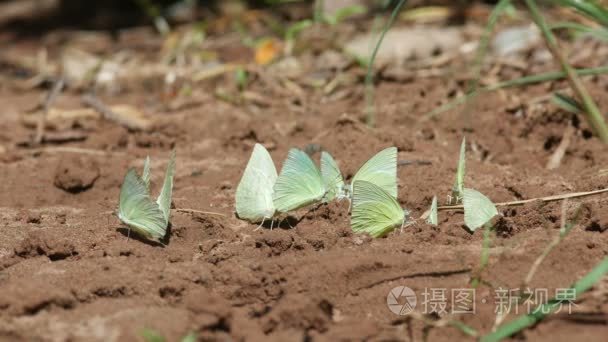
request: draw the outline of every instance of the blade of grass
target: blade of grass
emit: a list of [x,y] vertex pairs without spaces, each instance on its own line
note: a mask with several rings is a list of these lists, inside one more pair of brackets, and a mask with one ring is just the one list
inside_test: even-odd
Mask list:
[[473,337],[478,337],[479,335],[476,329],[464,323],[457,320],[452,319],[449,317],[443,317],[437,320],[431,319],[427,316],[430,316],[416,311],[413,311],[408,314],[408,317],[415,319],[424,323],[427,327],[441,328],[447,326],[451,326],[459,330],[466,335]]
[[545,39],[546,45],[556,60],[560,63],[563,70],[566,74],[570,85],[584,107],[587,119],[590,126],[601,141],[608,144],[608,127],[605,122],[604,119],[597,106],[574,70],[561,52],[556,39],[546,23],[535,1],[533,0],[524,0],[534,21],[541,31]]
[[566,95],[556,92],[552,95],[551,99],[554,104],[567,111],[573,113],[581,113],[581,106],[577,101]]
[[375,116],[374,93],[373,81],[374,62],[378,52],[386,33],[393,24],[403,5],[405,4],[406,0],[400,0],[393,10],[389,19],[389,20],[384,27],[376,44],[368,63],[365,81],[365,112],[366,124],[370,127],[375,127]]
[[528,273],[524,280],[522,288],[527,288],[532,279],[540,266],[553,249],[561,243],[575,226],[578,222],[579,217],[581,212],[581,206],[580,203],[576,210],[574,219],[570,222],[566,222],[566,217],[567,213],[566,210],[568,201],[566,199],[562,204],[562,222],[559,234],[552,240],[539,257],[535,260]]
[[[572,302],[569,300],[554,298],[548,302],[537,307],[532,313],[521,315],[515,319],[500,326],[496,331],[486,335],[479,340],[482,342],[497,342],[521,331],[524,329],[533,325],[540,321],[550,314],[557,310],[561,306],[563,302]],[[595,267],[582,278],[571,286],[570,289],[573,289],[577,298],[583,293],[588,290],[608,272],[608,257],[604,257]]]
[[561,22],[550,25],[551,30],[566,29],[574,31],[580,34],[586,34],[605,41],[608,40],[608,30],[605,28],[596,28],[573,22]]
[[[477,49],[472,68],[472,74],[473,76],[468,85],[466,93],[473,95],[469,98],[472,99],[477,95],[476,91],[478,87],[482,65],[488,49],[491,33],[493,32],[497,22],[501,15],[511,6],[511,0],[500,0],[494,7],[489,17],[485,28],[480,39],[479,45]],[[469,126],[469,106],[465,106],[463,113],[466,126]]]
[[560,5],[572,8],[581,13],[585,15],[599,23],[605,26],[608,26],[608,10],[598,2],[593,0],[587,0],[583,1],[579,0],[558,0],[554,2],[556,2]]
[[480,284],[481,280],[481,274],[488,264],[489,260],[489,255],[493,226],[491,222],[489,222],[484,225],[484,232],[483,236],[482,249],[480,259],[480,264],[478,270],[474,273],[476,273],[474,277],[471,281],[471,285],[474,289]]
[[[562,71],[556,71],[554,72],[550,72],[527,76],[511,80],[501,82],[481,88],[474,92],[463,95],[443,105],[424,115],[420,119],[420,121],[425,121],[454,108],[459,105],[466,102],[472,97],[480,93],[492,92],[501,89],[513,87],[523,86],[550,81],[559,80],[566,77],[566,73]],[[598,75],[599,74],[608,73],[608,66],[601,66],[603,67],[575,69],[576,74],[580,76]]]

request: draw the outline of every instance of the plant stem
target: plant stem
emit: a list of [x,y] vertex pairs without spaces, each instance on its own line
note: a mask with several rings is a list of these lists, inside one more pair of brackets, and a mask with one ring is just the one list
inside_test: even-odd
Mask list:
[[375,110],[374,99],[373,76],[373,68],[375,59],[385,35],[392,25],[406,0],[400,0],[393,10],[389,19],[382,31],[370,58],[367,68],[367,71],[365,79],[365,110],[366,124],[370,127],[375,127]]
[[[476,91],[461,96],[443,105],[424,115],[419,119],[422,121],[427,120],[453,108],[467,101],[480,93],[490,92],[505,88],[529,85],[549,81],[558,80],[566,77],[566,73],[562,71],[556,71],[521,77],[511,80],[501,82],[481,88]],[[603,67],[591,68],[587,68],[575,69],[575,72],[580,76],[596,75],[606,73],[608,73],[608,66],[601,66]]]
[[572,89],[585,108],[586,117],[591,127],[603,143],[608,143],[608,127],[605,122],[603,117],[598,108],[574,70],[569,64],[564,56],[561,52],[555,37],[544,20],[535,1],[533,0],[525,0],[526,4],[529,9],[533,19],[543,34],[548,48],[554,57],[557,59],[566,75]]
[[475,277],[471,281],[471,285],[474,289],[478,286],[481,281],[481,274],[488,264],[489,260],[489,254],[491,239],[491,234],[493,229],[493,225],[489,222],[484,225],[484,230],[482,248],[480,260],[480,264],[479,268],[476,272]]
[[[565,299],[555,298],[548,302],[539,306],[531,313],[522,315],[511,321],[499,327],[496,331],[486,335],[481,338],[480,342],[498,342],[522,330],[535,324],[550,314],[559,309],[564,301],[571,302]],[[588,290],[608,272],[608,257],[604,257],[593,269],[569,288],[574,290],[576,298]]]
[[[481,70],[484,58],[486,56],[489,43],[489,39],[494,29],[499,18],[512,2],[509,0],[500,0],[494,7],[489,17],[485,28],[480,40],[475,56],[472,68],[473,70],[472,74],[473,78],[468,82],[467,93],[472,94],[471,99],[472,99],[477,95],[476,91],[478,87]],[[469,115],[469,109],[466,105],[463,112],[465,119],[465,125],[468,126],[470,121]]]

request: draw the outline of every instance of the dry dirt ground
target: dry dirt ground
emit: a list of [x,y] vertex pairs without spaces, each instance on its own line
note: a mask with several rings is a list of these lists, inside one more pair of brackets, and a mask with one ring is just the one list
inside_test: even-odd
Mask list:
[[[233,104],[213,94],[213,89],[233,75],[196,85],[197,101],[168,109],[158,89],[139,84],[112,95],[98,95],[107,103],[131,104],[154,120],[154,129],[146,132],[130,131],[113,121],[97,120],[68,128],[86,134],[83,141],[27,146],[35,130],[22,122],[24,113],[42,100],[50,87],[21,88],[12,83],[25,78],[6,62],[0,67],[3,83],[0,87],[0,341],[127,341],[141,338],[142,328],[153,329],[173,342],[190,332],[196,332],[201,340],[320,340],[419,340],[444,341],[468,338],[456,328],[426,326],[421,320],[392,313],[387,306],[387,296],[394,287],[407,286],[418,295],[418,311],[423,312],[424,290],[444,289],[445,299],[435,292],[436,314],[428,317],[432,320],[454,309],[450,291],[467,288],[479,263],[483,231],[472,233],[464,227],[462,211],[441,211],[437,228],[419,220],[378,240],[350,232],[347,202],[333,203],[311,213],[299,212],[294,215],[302,220],[293,228],[260,229],[234,217],[234,192],[255,141],[267,146],[279,169],[290,147],[307,148],[318,161],[320,148],[332,152],[346,176],[351,178],[361,164],[383,147],[398,146],[400,160],[423,160],[431,163],[399,166],[399,201],[417,219],[428,207],[435,194],[443,204],[453,182],[460,140],[467,135],[467,184],[498,202],[601,189],[608,186],[606,147],[593,137],[583,118],[568,114],[542,101],[543,94],[568,86],[561,81],[482,95],[469,108],[469,116],[464,120],[460,108],[443,114],[435,120],[420,121],[420,116],[464,90],[464,82],[458,72],[434,76],[379,80],[376,90],[377,127],[370,129],[362,122],[363,90],[361,83],[351,84],[347,96],[329,98],[314,87],[300,86],[296,97],[254,81],[249,89],[267,99],[254,98],[255,106]],[[475,293],[475,312],[451,315],[481,332],[490,332],[496,319],[496,289],[519,289],[531,265],[558,232],[563,212],[562,202],[538,203],[499,209],[501,215],[490,252],[490,262]],[[170,233],[164,247],[133,238],[127,240],[125,227],[113,216],[122,180],[129,167],[141,168],[146,155],[152,156],[153,190],[158,189],[171,148],[178,150],[173,207],[215,212],[225,216],[173,212]],[[569,218],[580,204],[581,216],[571,234],[548,256],[528,287],[547,290],[550,296],[580,278],[608,253],[606,195],[568,201],[566,207]],[[603,340],[608,334],[608,299],[604,280],[578,301],[570,314],[562,311],[516,337],[534,341]],[[585,81],[604,112],[608,109],[608,76],[598,76]],[[558,68],[548,62],[523,68],[502,65],[499,77],[514,77]],[[12,53],[32,54],[44,43],[43,38],[9,39]],[[575,126],[559,168],[545,169],[569,125]],[[67,88],[53,105],[57,108],[81,108],[80,91]],[[588,43],[589,55],[576,66],[595,66],[602,57],[595,54],[596,44]],[[150,33],[146,42],[160,46],[159,39]],[[138,46],[133,49],[145,55],[150,47]],[[117,49],[129,43],[116,42]]]

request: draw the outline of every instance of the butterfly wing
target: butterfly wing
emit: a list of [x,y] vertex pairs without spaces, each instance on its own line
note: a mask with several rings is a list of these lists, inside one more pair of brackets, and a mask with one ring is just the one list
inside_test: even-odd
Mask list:
[[466,151],[466,138],[463,137],[460,148],[460,152],[455,182],[452,191],[453,203],[458,203],[462,199],[464,188],[464,182],[466,163],[465,155]]
[[266,149],[260,144],[256,144],[236,191],[236,210],[239,218],[255,223],[274,216],[275,211],[272,197],[274,185],[277,179],[277,171],[270,155]]
[[325,201],[328,202],[332,200],[337,197],[339,198],[343,197],[343,193],[344,181],[341,173],[337,164],[331,155],[324,151],[321,154],[321,174],[324,186],[327,191],[327,195],[325,197]]
[[363,181],[360,180],[353,183],[353,194],[351,222],[352,230],[357,233],[367,233],[374,237],[379,237],[386,234],[396,227],[401,226],[405,219],[404,211],[393,196],[371,182]]
[[171,153],[168,165],[166,171],[162,189],[160,194],[157,199],[158,206],[162,212],[165,219],[165,226],[168,225],[170,217],[170,210],[172,195],[173,183],[175,167],[175,160],[176,152],[174,149]]
[[144,165],[143,172],[141,177],[145,185],[148,192],[149,192],[150,186],[151,169],[150,166],[150,159],[148,155],[145,160]]
[[396,147],[390,147],[379,152],[365,163],[355,175],[353,178],[352,183],[353,184],[357,181],[366,181],[374,184],[382,189],[393,197],[397,199],[397,156],[398,152]]
[[134,169],[130,169],[127,173],[121,188],[119,203],[119,217],[122,222],[128,225],[143,236],[157,241],[161,239],[165,236],[167,226],[165,222],[165,218],[163,213],[158,206],[150,197],[147,191],[145,183],[137,174]]
[[283,213],[301,208],[316,202],[322,200],[326,192],[320,172],[314,163],[306,153],[298,149],[291,149],[274,186],[273,200],[276,210]]
[[431,225],[437,226],[438,224],[438,211],[437,198],[435,195],[432,200],[429,217],[427,218],[427,222]]
[[463,194],[464,217],[466,226],[473,231],[485,224],[498,214],[498,212],[494,204],[487,197],[476,190],[465,188]]

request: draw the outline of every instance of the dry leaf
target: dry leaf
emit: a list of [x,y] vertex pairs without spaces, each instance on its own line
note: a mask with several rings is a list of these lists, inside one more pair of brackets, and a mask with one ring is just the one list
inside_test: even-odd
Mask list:
[[115,105],[110,107],[110,109],[116,116],[110,118],[106,115],[107,118],[111,119],[132,130],[138,130],[147,131],[152,128],[152,121],[148,118],[146,118],[144,114],[136,108],[130,105]]
[[277,59],[280,54],[282,50],[282,44],[278,40],[274,39],[265,39],[256,46],[255,55],[255,62],[260,65],[264,65],[268,64]]

